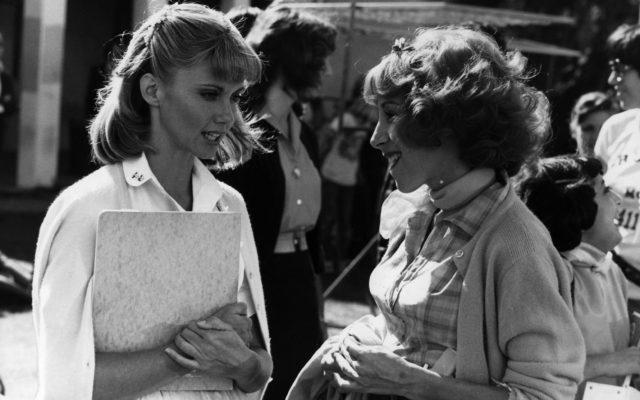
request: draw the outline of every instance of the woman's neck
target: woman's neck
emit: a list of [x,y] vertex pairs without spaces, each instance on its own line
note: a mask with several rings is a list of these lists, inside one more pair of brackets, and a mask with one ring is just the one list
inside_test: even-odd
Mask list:
[[154,135],[152,130],[150,145],[156,150],[145,153],[150,167],[157,180],[167,193],[181,206],[186,210],[191,210],[193,200],[191,179],[194,162],[194,155],[178,149],[166,140],[163,141],[153,140],[153,138],[162,137],[167,137],[163,135]]
[[292,109],[292,106],[296,100],[295,96],[285,89],[281,79],[277,79],[275,83],[269,87],[265,96],[265,103],[259,114],[260,115],[268,119],[280,131],[287,134],[289,128],[288,119]]

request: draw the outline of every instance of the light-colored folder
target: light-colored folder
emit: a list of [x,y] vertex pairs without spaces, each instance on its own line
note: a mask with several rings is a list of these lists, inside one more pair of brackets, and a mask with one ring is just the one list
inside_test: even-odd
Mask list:
[[[93,305],[94,334],[96,351],[107,352],[131,352],[169,344],[186,323],[209,316],[223,305],[237,301],[241,217],[238,213],[150,212],[127,211],[104,211],[99,216],[95,258]],[[217,379],[194,373],[181,378],[162,390],[230,390],[234,386],[229,379]]]

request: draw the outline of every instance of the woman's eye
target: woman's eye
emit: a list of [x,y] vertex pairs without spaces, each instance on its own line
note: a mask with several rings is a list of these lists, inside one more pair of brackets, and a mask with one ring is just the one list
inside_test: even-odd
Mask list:
[[603,191],[604,194],[608,194],[611,190],[610,187],[606,186],[604,186]]
[[210,101],[218,99],[219,95],[219,93],[217,92],[202,92],[201,95],[205,100],[209,100]]

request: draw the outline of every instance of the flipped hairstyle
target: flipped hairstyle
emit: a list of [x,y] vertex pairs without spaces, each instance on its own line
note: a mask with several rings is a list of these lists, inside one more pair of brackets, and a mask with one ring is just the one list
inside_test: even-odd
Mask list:
[[[111,164],[139,155],[144,151],[155,151],[148,143],[150,132],[150,108],[142,96],[139,86],[140,78],[147,73],[152,73],[162,80],[169,81],[175,69],[191,66],[203,61],[209,62],[213,74],[217,79],[235,82],[256,81],[261,74],[261,63],[257,55],[245,42],[237,30],[224,15],[203,5],[185,3],[168,5],[146,19],[133,33],[126,51],[117,62],[106,86],[99,93],[97,101],[98,113],[90,123],[89,132],[94,160],[102,164]],[[224,136],[212,161],[215,168],[226,168],[234,166],[249,156],[253,149],[259,148],[257,134],[249,130],[237,106],[235,106],[235,121],[230,133]]]
[[619,59],[622,64],[628,65],[640,72],[640,25],[636,24],[632,25],[627,24],[623,24],[611,33],[606,42],[606,50],[610,59]]
[[532,212],[539,218],[549,231],[554,245],[558,251],[568,251],[578,246],[582,239],[582,231],[588,229],[593,226],[598,211],[593,184],[594,178],[603,173],[603,164],[596,158],[592,158],[573,156],[560,156],[541,159],[534,163],[527,165],[516,177],[514,186],[517,193]]
[[320,86],[326,58],[335,50],[335,42],[337,34],[336,28],[328,22],[307,12],[291,9],[285,6],[274,6],[267,9],[258,16],[246,40],[260,56],[264,63],[261,80],[249,87],[243,106],[248,112],[257,111],[265,104],[265,95],[268,89],[282,72],[285,88],[299,95],[310,89],[316,88]]
[[460,27],[440,27],[429,29],[419,29],[411,43],[399,38],[389,54],[383,57],[380,63],[369,71],[365,79],[364,96],[366,101],[375,105],[379,99],[403,99],[403,111],[398,120],[400,138],[410,145],[426,147],[440,145],[440,135],[451,133],[457,142],[461,160],[471,168],[487,167],[505,171],[512,177],[526,161],[537,156],[549,129],[548,101],[542,93],[527,85],[526,59],[518,52],[503,53],[494,40],[482,32]]

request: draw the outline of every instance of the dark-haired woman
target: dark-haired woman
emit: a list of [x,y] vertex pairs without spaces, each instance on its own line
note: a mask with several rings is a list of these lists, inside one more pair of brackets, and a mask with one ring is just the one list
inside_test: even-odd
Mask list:
[[254,118],[253,127],[263,132],[262,145],[271,151],[265,154],[256,154],[246,163],[237,169],[220,174],[219,178],[237,189],[246,201],[257,243],[271,335],[274,364],[273,381],[268,388],[266,398],[273,400],[282,400],[299,370],[322,342],[323,336],[319,312],[318,295],[314,273],[323,269],[316,229],[321,203],[321,182],[318,170],[318,153],[316,139],[308,126],[300,121],[294,109],[297,102],[314,94],[328,68],[327,57],[332,53],[337,32],[333,26],[309,14],[280,7],[267,9],[258,16],[246,39],[264,61],[263,78],[248,89],[244,106],[246,112]]
[[364,97],[378,108],[379,121],[370,143],[387,158],[391,174],[402,194],[391,194],[382,207],[381,226],[389,240],[387,252],[370,277],[369,287],[381,313],[350,325],[337,339],[331,339],[317,352],[290,392],[289,399],[314,399],[320,386],[313,384],[320,370],[339,391],[383,395],[381,399],[565,399],[573,399],[584,365],[584,349],[579,329],[572,315],[569,272],[542,225],[516,195],[508,180],[534,154],[549,122],[545,97],[525,83],[525,60],[517,53],[505,55],[491,38],[479,32],[455,27],[423,30],[409,44],[399,39],[390,53],[366,75]]
[[587,357],[584,375],[585,380],[614,384],[628,374],[640,374],[640,348],[630,345],[630,331],[627,307],[627,290],[625,278],[618,266],[612,261],[610,251],[622,240],[614,221],[621,198],[604,184],[602,163],[597,159],[563,156],[544,159],[524,169],[517,180],[517,191],[529,208],[536,214],[549,230],[554,244],[573,269],[573,291],[574,313],[585,340]]

